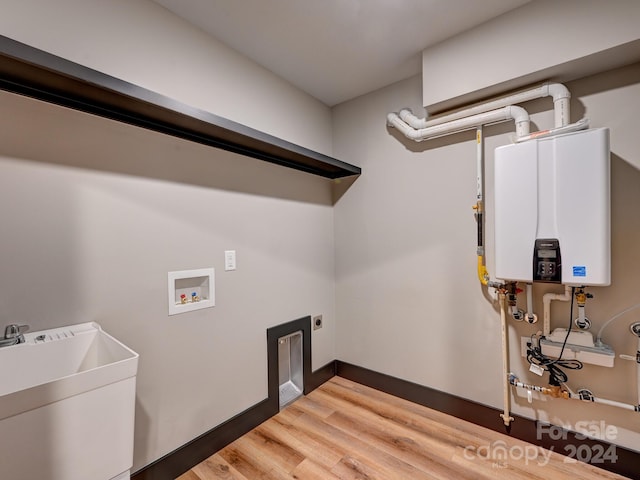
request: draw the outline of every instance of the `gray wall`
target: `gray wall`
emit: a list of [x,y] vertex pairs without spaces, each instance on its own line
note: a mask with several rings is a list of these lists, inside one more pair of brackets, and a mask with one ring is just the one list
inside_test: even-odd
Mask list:
[[[320,178],[36,102],[0,92],[0,217],[3,223],[0,244],[0,316],[3,324],[14,322],[31,324],[32,330],[94,321],[140,354],[137,391],[134,471],[267,397],[266,328],[307,315],[324,313],[324,328],[313,333],[312,367],[316,369],[335,359],[334,338],[333,216],[330,183]],[[167,271],[215,267],[216,307],[168,317],[167,308]],[[224,272],[225,249],[237,250],[237,271]]]
[[[334,154],[363,168],[363,174],[335,205],[337,321],[336,350],[339,359],[502,409],[500,322],[497,306],[478,282],[476,272],[476,227],[472,209],[476,192],[476,151],[475,132],[467,132],[415,145],[385,126],[386,113],[408,106],[419,112],[421,80],[417,76],[334,108]],[[572,93],[572,122],[587,116],[593,126],[611,128],[612,216],[612,286],[591,289],[595,298],[588,303],[587,312],[596,329],[614,314],[640,301],[637,291],[640,235],[640,146],[636,118],[640,103],[640,63],[567,84]],[[616,439],[608,439],[637,450],[640,440],[640,420],[637,414],[614,408],[547,398],[529,405],[525,398],[517,397],[513,411],[522,415],[574,427],[577,422],[603,419],[620,430]],[[570,388],[590,387],[596,395],[633,404],[637,402],[635,364],[617,359],[615,369],[587,365],[582,372],[570,372]],[[486,127],[486,173],[488,270],[493,272],[493,203],[492,199],[493,149],[511,142],[513,123]],[[540,384],[541,378],[527,372],[528,364],[519,356],[520,335],[530,335],[542,327],[510,323],[511,369],[525,381]],[[637,311],[605,329],[604,341],[612,345],[617,353],[634,354],[638,340],[629,333],[628,325],[640,315]],[[532,113],[533,131],[553,127],[552,101],[539,100],[522,105]],[[568,305],[557,302],[552,308],[552,327],[567,325]],[[536,310],[542,319],[542,293],[563,289],[535,285]]]
[[[23,322],[37,329],[94,321],[140,354],[137,393],[134,469],[135,471],[267,397],[266,328],[307,315],[324,314],[324,327],[312,335],[312,369],[316,369],[335,359],[334,342],[335,317],[332,185],[328,180],[0,92],[0,216],[3,225],[0,240],[0,323]],[[151,2],[62,0],[58,2],[0,1],[5,13],[0,20],[2,34],[322,153],[331,154],[330,109]],[[216,307],[169,317],[167,313],[167,271],[212,267],[216,269]],[[224,253],[228,248],[237,250],[237,271],[224,273]]]

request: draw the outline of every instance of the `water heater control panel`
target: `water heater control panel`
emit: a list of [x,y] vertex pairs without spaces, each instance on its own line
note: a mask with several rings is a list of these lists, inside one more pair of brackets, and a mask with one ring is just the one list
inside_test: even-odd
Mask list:
[[559,241],[556,239],[536,239],[535,242],[533,257],[533,280],[543,282],[561,283],[562,275],[562,267]]

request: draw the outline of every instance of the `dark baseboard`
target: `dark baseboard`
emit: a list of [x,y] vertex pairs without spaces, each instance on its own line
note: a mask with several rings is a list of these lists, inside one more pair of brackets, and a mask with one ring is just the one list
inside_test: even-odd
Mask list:
[[181,475],[216,452],[251,430],[274,415],[272,404],[269,399],[265,400],[248,409],[161,458],[151,464],[136,472],[131,476],[131,480],[173,480]]
[[205,433],[133,474],[131,480],[173,480],[224,447],[278,413],[279,409],[278,366],[278,338],[300,330],[303,332],[303,365],[304,393],[307,394],[335,375],[336,362],[332,361],[314,372],[311,371],[311,317],[307,316],[272,328],[267,329],[268,383],[268,398]]
[[305,382],[305,394],[306,394],[314,390],[327,381],[336,375],[336,361],[333,361],[313,372],[310,378],[309,382]]
[[[336,364],[336,375],[453,416],[490,429],[579,460],[588,461],[597,467],[636,480],[640,480],[640,453],[602,441],[587,439],[573,432],[555,427],[548,428],[539,422],[515,415],[515,420],[507,430],[499,415],[503,411],[440,391],[404,380],[343,362],[338,360]],[[617,457],[614,461],[607,461],[612,457],[603,456],[602,452],[614,452]]]

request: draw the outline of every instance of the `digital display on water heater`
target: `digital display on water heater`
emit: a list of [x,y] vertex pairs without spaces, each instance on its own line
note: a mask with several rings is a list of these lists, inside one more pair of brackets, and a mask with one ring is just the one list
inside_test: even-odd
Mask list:
[[560,283],[562,267],[561,262],[560,245],[558,239],[551,239],[536,239],[534,248],[533,269],[533,280],[541,282]]

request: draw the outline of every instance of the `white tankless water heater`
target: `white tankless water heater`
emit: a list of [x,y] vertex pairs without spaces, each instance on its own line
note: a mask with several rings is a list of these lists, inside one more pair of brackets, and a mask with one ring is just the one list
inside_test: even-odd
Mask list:
[[496,278],[524,282],[546,282],[573,285],[610,285],[610,181],[609,130],[604,127],[533,140],[497,148],[495,154],[495,260]]

